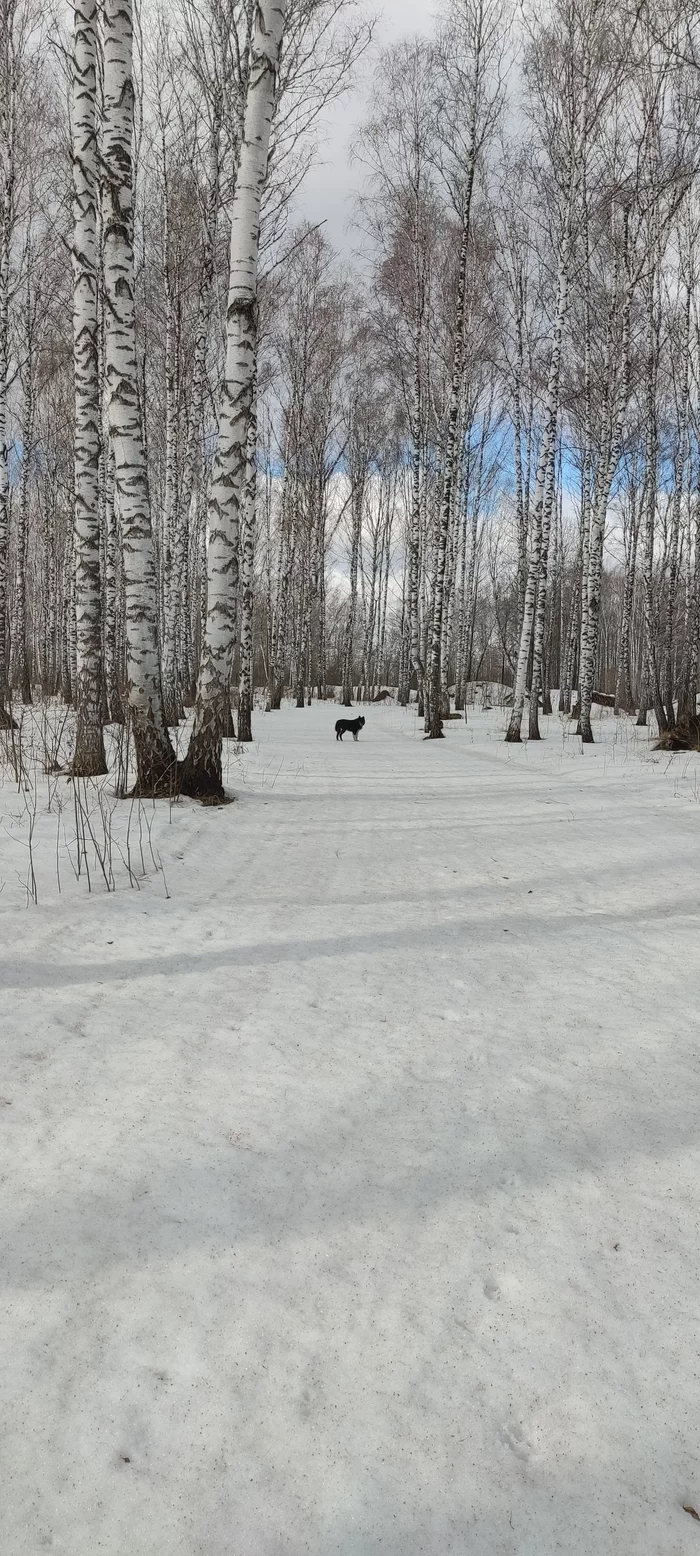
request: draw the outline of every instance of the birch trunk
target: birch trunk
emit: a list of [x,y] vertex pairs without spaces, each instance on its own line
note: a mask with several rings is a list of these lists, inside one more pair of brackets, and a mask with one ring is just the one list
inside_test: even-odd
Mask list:
[[350,569],[350,593],[346,613],[343,643],[342,678],[341,702],[343,706],[351,707],[353,689],[352,684],[353,640],[356,610],[359,550],[364,490],[361,485],[359,491],[354,492],[353,503]]
[[426,732],[430,739],[442,738],[442,636],[446,562],[459,457],[457,436],[464,375],[464,336],[467,271],[470,231],[470,214],[476,155],[476,146],[472,143],[467,182],[466,205],[461,241],[452,372],[450,388],[442,495],[437,550],[430,653],[430,696],[429,717],[426,722]]
[[639,529],[639,514],[635,495],[632,491],[631,498],[629,524],[625,548],[623,594],[623,604],[618,655],[618,667],[615,694],[615,712],[634,712],[634,701],[632,687],[630,644],[635,584],[637,545]]
[[17,509],[15,588],[11,648],[11,683],[20,694],[23,704],[30,705],[32,701],[31,680],[27,655],[27,578],[30,476],[34,447],[35,396],[34,387],[35,350],[31,280],[32,270],[30,246],[28,244],[25,313],[25,342],[26,362],[24,376],[24,399],[22,429],[22,461]]
[[[587,595],[587,618],[585,638],[582,642],[582,660],[580,680],[579,731],[584,743],[593,743],[591,712],[598,647],[603,550],[608,503],[615,473],[619,460],[629,395],[630,374],[629,347],[631,290],[628,286],[623,305],[622,336],[619,350],[618,387],[610,413],[610,423],[599,463],[591,511]],[[612,359],[608,353],[606,383],[615,377]]]
[[404,551],[404,565],[402,571],[402,587],[400,633],[400,647],[398,681],[398,702],[400,706],[408,706],[410,698],[409,626],[407,604],[407,592],[408,574],[410,567],[410,556]]
[[672,501],[672,511],[669,576],[664,643],[664,676],[663,693],[667,719],[670,727],[675,723],[674,694],[674,631],[679,571],[679,553],[681,510],[687,457],[687,442],[689,418],[690,366],[691,288],[689,284],[686,289],[681,370],[681,389],[678,416],[677,449],[674,464],[674,485]]
[[247,435],[252,402],[256,360],[258,267],[261,200],[267,176],[269,145],[279,59],[285,20],[286,0],[259,0],[255,21],[242,145],[232,211],[225,378],[217,450],[208,510],[209,538],[207,585],[207,613],[195,704],[194,728],[183,770],[183,786],[188,794],[223,798],[221,762],[222,738],[226,724],[236,625],[240,507],[245,481]]
[[6,727],[12,723],[7,661],[7,591],[9,532],[9,470],[8,415],[10,264],[15,212],[16,150],[16,73],[13,42],[15,0],[0,0],[0,174],[2,178],[2,209],[0,213],[0,727]]
[[[655,526],[657,498],[658,463],[657,386],[659,358],[659,336],[660,324],[656,302],[658,276],[655,268],[648,282],[647,332],[648,352],[645,394],[645,460],[646,466],[644,496],[643,568],[644,634],[643,680],[646,688],[643,706],[641,702],[637,723],[645,725],[648,706],[654,708],[660,733],[667,727],[667,720],[660,689],[655,642],[654,571]],[[655,243],[655,259],[658,255],[658,249]]]
[[532,678],[530,696],[528,739],[540,739],[539,718],[539,700],[543,685],[543,655],[547,594],[549,544],[552,512],[555,494],[555,450],[552,450],[546,484],[542,515],[542,536],[533,643]]
[[414,234],[414,282],[415,332],[413,374],[413,407],[410,515],[410,555],[408,611],[409,619],[410,665],[416,676],[419,714],[424,711],[425,680],[424,663],[420,648],[420,613],[419,609],[420,579],[421,519],[422,498],[421,487],[422,464],[421,455],[422,420],[421,354],[422,348],[422,326],[424,303],[417,234]]
[[102,725],[103,668],[102,661],[99,499],[100,413],[98,347],[96,93],[96,0],[75,0],[72,68],[71,117],[74,234],[73,241],[73,331],[75,398],[74,467],[74,530],[75,560],[77,720],[72,772],[75,777],[89,777],[107,772]]
[[363,699],[369,700],[372,693],[376,661],[374,656],[375,640],[375,625],[378,603],[378,592],[380,581],[378,576],[380,564],[381,515],[380,521],[374,523],[372,535],[372,548],[370,564],[370,579],[369,598],[367,603],[363,644],[362,673]]
[[325,700],[327,693],[327,652],[326,629],[326,589],[325,570],[326,534],[326,495],[325,486],[319,492],[319,511],[315,537],[317,588],[317,676],[318,696],[320,700]]
[[522,443],[523,428],[522,405],[522,388],[524,381],[524,347],[523,336],[525,313],[523,267],[519,263],[516,280],[516,340],[517,362],[513,392],[514,410],[513,418],[514,434],[516,513],[518,556],[518,593],[519,615],[523,617],[527,576],[527,555],[528,525],[523,474]]
[[220,147],[223,112],[222,93],[217,91],[212,102],[212,120],[208,150],[209,176],[204,220],[193,365],[180,498],[177,506],[173,556],[173,601],[176,672],[180,695],[192,702],[194,693],[188,606],[190,567],[190,536],[196,533],[194,495],[196,465],[200,449],[206,376],[206,361],[212,306],[212,295],[215,267],[216,237],[220,198]]
[[[700,628],[700,493],[696,490],[694,496],[692,517],[689,513],[686,625],[686,641],[679,699],[678,716],[696,713],[697,705],[698,660]],[[691,527],[694,533],[691,541]]]
[[566,212],[558,260],[555,318],[552,337],[545,405],[544,427],[539,453],[530,525],[530,541],[527,578],[514,692],[513,710],[506,735],[506,741],[517,743],[521,740],[521,727],[525,701],[540,571],[543,531],[543,514],[549,465],[555,445],[559,405],[559,389],[563,330],[567,311],[572,249],[572,235],[574,176],[572,168]]
[[162,171],[164,192],[163,263],[166,318],[165,325],[165,469],[163,510],[161,517],[161,580],[163,632],[162,668],[165,717],[168,725],[176,726],[184,716],[177,660],[177,640],[181,578],[173,564],[181,565],[182,558],[176,556],[177,542],[184,523],[180,521],[177,485],[176,446],[178,416],[177,397],[177,365],[179,358],[179,324],[177,318],[171,268],[170,243],[170,183],[164,130],[162,136]]
[[255,541],[257,470],[256,466],[257,424],[256,407],[253,399],[248,434],[245,497],[241,538],[241,592],[239,701],[238,712],[238,740],[249,743],[252,739],[253,661],[253,586]]
[[134,299],[132,139],[133,134],[132,29],[131,0],[103,0],[104,99],[101,148],[104,182],[104,222],[105,358],[110,441],[113,450],[123,556],[125,607],[127,692],[137,766],[137,792],[144,795],[171,792],[176,782],[176,765],[164,713],[158,643],[158,607],[151,516],[138,381]]

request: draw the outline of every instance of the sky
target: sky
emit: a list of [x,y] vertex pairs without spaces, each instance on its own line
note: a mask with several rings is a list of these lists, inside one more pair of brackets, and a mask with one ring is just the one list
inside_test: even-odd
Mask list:
[[378,17],[372,48],[357,68],[354,86],[325,116],[320,135],[321,153],[317,163],[308,175],[299,198],[300,216],[314,223],[325,221],[324,233],[337,251],[349,257],[359,236],[350,230],[353,212],[353,201],[362,179],[361,168],[350,164],[350,148],[364,117],[378,53],[394,39],[418,32],[428,34],[431,30],[438,7],[437,0],[373,0],[366,0],[366,11]]

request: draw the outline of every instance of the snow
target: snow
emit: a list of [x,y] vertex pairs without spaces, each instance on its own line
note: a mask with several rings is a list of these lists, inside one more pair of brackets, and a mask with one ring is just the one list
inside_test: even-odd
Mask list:
[[4,1555],[125,1556],[472,1556],[698,1552],[698,1526],[682,1505],[700,1506],[698,1167],[698,918],[700,758],[654,755],[648,733],[601,710],[595,747],[584,750],[554,715],[540,745],[505,745],[506,710],[474,711],[439,743],[423,742],[413,711],[369,707],[359,742],[334,740],[334,706],[256,715],[256,744],[230,764],[236,803],[223,809],[161,804],[152,820],[153,861],[133,888],[122,869],[113,894],[56,872],[57,821],[43,790],[33,836],[39,901],[26,906],[26,807],[6,778],[0,846],[2,1065],[2,1418],[0,1549]]

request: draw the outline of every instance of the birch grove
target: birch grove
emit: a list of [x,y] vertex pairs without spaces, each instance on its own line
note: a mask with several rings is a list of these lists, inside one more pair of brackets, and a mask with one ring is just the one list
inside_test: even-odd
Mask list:
[[[0,722],[9,730],[29,704],[58,699],[71,711],[73,777],[104,774],[112,739],[126,740],[124,790],[225,800],[226,742],[254,740],[257,718],[291,698],[300,713],[314,697],[350,705],[384,695],[414,706],[430,740],[483,696],[503,704],[506,740],[546,738],[553,716],[585,746],[594,741],[597,701],[671,739],[696,716],[700,620],[700,326],[696,257],[700,220],[700,82],[694,16],[679,3],[661,32],[651,7],[622,8],[607,0],[556,0],[546,14],[494,0],[446,0],[431,32],[380,48],[358,0],[214,0],[146,10],[137,38],[128,2],[79,0],[65,26],[28,0],[0,0]],[[354,143],[355,227],[351,245],[334,249],[321,211],[305,212],[305,185],[330,105],[353,83],[360,60],[373,85]]]

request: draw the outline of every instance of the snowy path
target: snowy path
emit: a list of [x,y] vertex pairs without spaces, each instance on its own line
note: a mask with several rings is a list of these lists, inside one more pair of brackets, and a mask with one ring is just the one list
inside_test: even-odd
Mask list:
[[1,1556],[319,1556],[680,1555],[700,1551],[700,1531],[682,1503],[700,1504],[700,1255],[698,1248],[700,817],[697,759],[652,759],[645,737],[609,718],[597,727],[606,739],[583,756],[554,720],[541,747],[506,748],[497,712],[451,728],[440,746],[420,741],[412,714],[372,708],[359,743],[333,741],[331,707],[257,718],[258,743],[231,778],[240,800],[220,812],[183,804],[157,821],[172,899],[158,886],[23,909],[0,897],[3,1358]]

